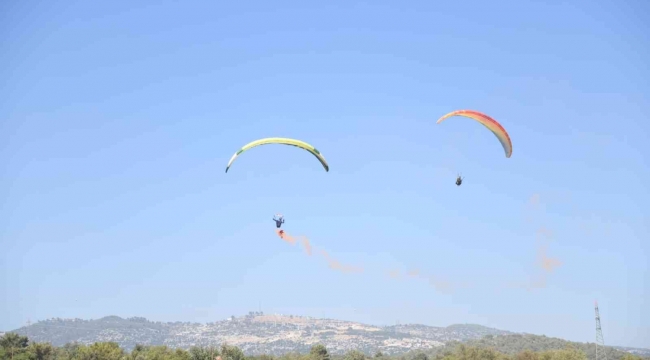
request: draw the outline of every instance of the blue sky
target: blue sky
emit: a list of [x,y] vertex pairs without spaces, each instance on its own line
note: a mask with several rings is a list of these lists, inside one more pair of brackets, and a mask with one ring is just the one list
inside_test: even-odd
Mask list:
[[[8,1],[1,4],[0,133],[0,237],[2,270],[0,329],[8,330],[51,317],[143,316],[155,321],[213,321],[261,308],[264,312],[338,318],[375,324],[420,323],[437,326],[472,323],[581,341],[595,340],[593,300],[599,301],[606,344],[650,347],[648,258],[650,251],[649,101],[648,24],[641,17],[650,7],[644,1],[494,1],[328,2],[282,1],[215,2],[209,1],[91,2],[69,1]],[[279,211],[286,215],[286,231],[295,236],[303,235],[338,261],[365,269],[358,275],[330,270],[318,251],[311,255],[277,238],[271,216]],[[436,126],[438,116],[462,108],[481,110],[503,123],[513,140],[513,156],[507,160],[496,138],[477,123],[458,117]],[[292,147],[269,144],[243,154],[226,175],[223,169],[234,152],[248,141],[273,136],[299,138],[319,148],[331,166],[328,174],[310,154]],[[544,272],[534,263],[540,245],[563,264],[546,275],[546,287],[529,290],[519,287]],[[424,279],[389,279],[387,270],[413,271],[464,286],[451,292],[438,291]],[[458,171],[467,178],[460,188],[453,184]],[[540,236],[540,227],[553,235]]]

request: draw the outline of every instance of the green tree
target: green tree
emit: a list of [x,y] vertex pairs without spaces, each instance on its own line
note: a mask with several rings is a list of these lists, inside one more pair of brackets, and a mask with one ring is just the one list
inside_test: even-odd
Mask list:
[[147,358],[147,347],[144,345],[140,344],[136,344],[134,348],[128,356],[130,360],[146,360]]
[[214,359],[221,354],[218,348],[212,346],[206,347],[195,347],[190,348],[189,352],[190,360],[216,360]]
[[321,344],[317,344],[313,346],[312,346],[310,350],[310,356],[311,360],[330,360],[330,356],[325,346]]
[[132,352],[127,356],[129,360],[191,360],[192,357],[191,353],[182,349],[171,349],[164,345],[158,346],[148,346],[136,345]]
[[225,344],[224,343],[221,347],[220,353],[221,353],[222,360],[243,360],[246,358],[245,357],[242,351],[238,347]]
[[27,352],[30,360],[54,360],[57,354],[56,350],[51,343],[32,343],[27,347]]
[[80,346],[77,351],[77,353],[74,360],[122,360],[126,358],[124,350],[120,348],[118,344],[114,342],[99,342],[93,344],[89,346]]
[[374,354],[374,358],[378,359],[384,357],[384,354],[380,351],[379,350]]
[[6,333],[6,334],[0,338],[0,346],[6,351],[4,351],[7,357],[12,360],[17,360],[17,358],[24,358],[24,356],[19,356],[24,354],[28,346],[29,340],[26,336],[21,336],[15,333]]
[[429,360],[427,355],[426,354],[422,352],[418,352],[414,357],[413,360]]
[[279,358],[278,360],[305,360],[303,356],[301,354],[293,352],[289,353],[286,353]]
[[483,348],[468,346],[461,344],[457,349],[454,357],[459,360],[500,360],[507,359],[509,357],[491,348]]
[[642,360],[643,358],[639,356],[638,356],[628,353],[629,354],[625,354],[621,359],[622,360]]
[[554,350],[546,351],[540,354],[540,360],[587,360],[586,354],[582,351],[578,349],[572,348],[568,348],[560,350]]
[[56,359],[59,360],[70,360],[75,359],[77,358],[77,354],[80,346],[78,343],[68,343],[61,347],[56,349]]
[[169,349],[165,346],[148,346],[144,352],[145,356],[144,356],[146,360],[167,360],[170,358]]
[[459,360],[453,352],[447,352],[443,354],[442,353],[441,357],[440,357],[436,359],[443,360]]
[[346,353],[344,357],[344,360],[366,360],[366,358],[365,354],[357,350],[351,350]]
[[172,354],[171,359],[174,360],[191,360],[191,358],[190,354],[186,351],[182,349],[175,349]]
[[530,350],[523,350],[525,351],[519,353],[515,356],[515,360],[539,360],[539,354],[536,353]]

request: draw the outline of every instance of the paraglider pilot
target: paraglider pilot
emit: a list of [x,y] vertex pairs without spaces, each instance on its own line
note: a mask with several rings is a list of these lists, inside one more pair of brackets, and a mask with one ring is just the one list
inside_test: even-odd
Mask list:
[[284,223],[284,219],[282,215],[278,214],[279,215],[274,216],[273,220],[276,222],[276,227],[279,228],[280,228],[283,223]]
[[459,174],[456,180],[456,185],[459,186],[461,185],[463,180],[461,176]]

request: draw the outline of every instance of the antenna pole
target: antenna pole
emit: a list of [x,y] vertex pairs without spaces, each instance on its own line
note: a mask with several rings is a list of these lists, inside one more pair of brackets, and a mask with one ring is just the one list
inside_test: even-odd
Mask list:
[[596,331],[596,353],[595,360],[607,360],[607,358],[604,346],[604,341],[602,331],[600,318],[598,304],[595,300],[595,309]]

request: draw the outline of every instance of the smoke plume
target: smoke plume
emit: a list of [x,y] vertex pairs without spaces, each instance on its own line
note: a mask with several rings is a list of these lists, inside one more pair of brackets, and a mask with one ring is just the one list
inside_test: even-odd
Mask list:
[[[359,273],[363,272],[363,268],[354,266],[346,265],[341,263],[337,260],[331,257],[327,251],[320,249],[319,254],[325,259],[327,263],[329,268],[345,273]],[[301,243],[304,249],[305,253],[310,257],[313,253],[313,247],[307,237],[301,235]],[[296,243],[296,238],[285,232],[286,231],[276,230],[276,234],[284,241],[293,245]]]
[[[535,232],[535,238],[538,243],[536,260],[531,262],[534,272],[530,277],[529,282],[511,283],[504,287],[511,288],[518,288],[530,290],[535,289],[545,288],[547,284],[547,276],[563,265],[562,261],[556,258],[547,255],[549,245],[548,242],[553,236],[553,232],[545,226],[539,226]],[[472,285],[466,284],[453,283],[447,280],[443,280],[437,276],[426,274],[417,269],[413,269],[404,272],[398,269],[394,269],[386,272],[389,279],[401,279],[405,274],[405,278],[417,280],[423,280],[438,291],[447,294],[453,293],[455,289],[472,287]],[[344,273],[360,273],[364,272],[362,267],[346,265],[333,258],[328,252],[322,249],[318,249],[317,253],[325,260],[329,268]],[[533,221],[533,215],[540,206],[541,202],[541,195],[536,193],[531,196],[527,202],[527,208],[532,211],[529,212],[530,217],[526,219],[528,223]],[[307,256],[311,256],[315,253],[315,248],[307,237],[300,235],[300,242]],[[282,240],[292,245],[297,244],[297,239],[284,231],[277,229],[276,233]]]

